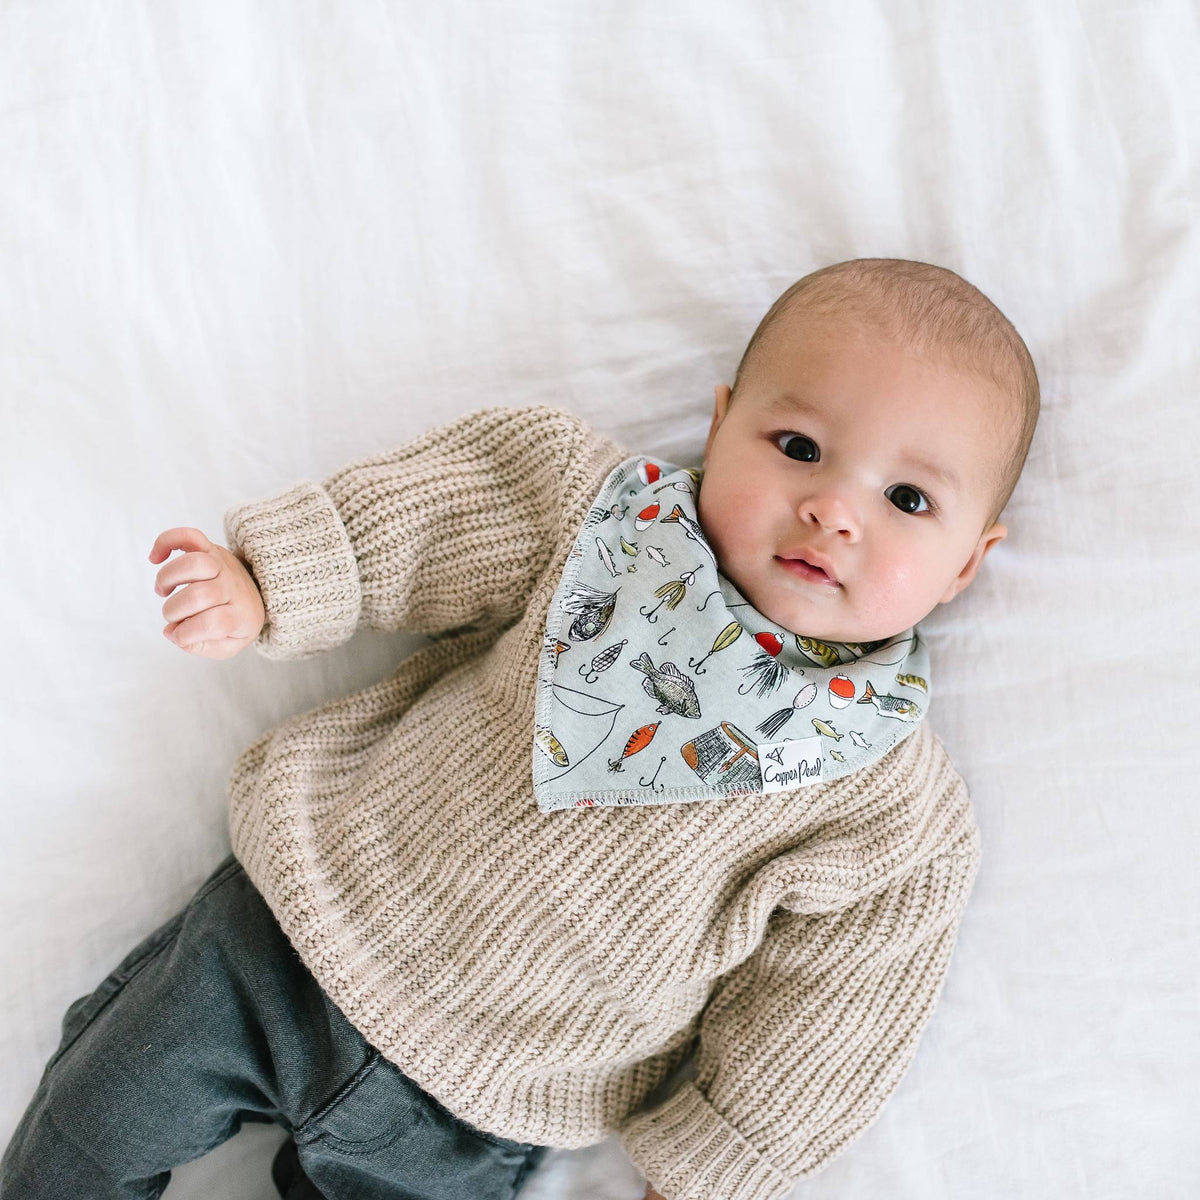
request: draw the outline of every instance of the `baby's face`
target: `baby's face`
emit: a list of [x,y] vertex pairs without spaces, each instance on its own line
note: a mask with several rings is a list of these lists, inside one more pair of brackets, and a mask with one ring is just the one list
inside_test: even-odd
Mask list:
[[[828,641],[869,642],[904,632],[968,585],[986,552],[1008,532],[998,523],[984,529],[994,495],[1007,403],[992,383],[903,346],[863,322],[786,314],[764,336],[758,361],[749,364],[732,407],[728,386],[718,387],[698,501],[700,522],[723,572],[757,611],[793,633]],[[831,578],[787,560],[815,559]]]

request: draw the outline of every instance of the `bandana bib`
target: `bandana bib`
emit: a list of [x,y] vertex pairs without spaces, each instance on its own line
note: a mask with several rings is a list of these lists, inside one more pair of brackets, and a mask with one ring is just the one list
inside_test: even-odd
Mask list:
[[673,803],[777,791],[841,777],[875,761],[915,729],[927,709],[930,692],[928,654],[916,628],[881,642],[829,643],[786,631],[756,611],[720,571],[696,516],[702,472],[635,455],[612,470],[582,525],[549,609],[539,666],[533,754],[534,791],[541,812],[576,807]]

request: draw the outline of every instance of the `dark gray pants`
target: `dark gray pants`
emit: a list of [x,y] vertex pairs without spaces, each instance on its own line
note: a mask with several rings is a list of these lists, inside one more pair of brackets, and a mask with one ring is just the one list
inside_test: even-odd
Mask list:
[[173,1167],[198,1157],[232,1136],[244,1121],[276,1121],[291,1132],[271,1168],[277,1189],[291,1200],[512,1200],[547,1148],[493,1136],[455,1117],[369,1045],[318,987],[239,864],[230,856],[202,886],[184,910],[135,948],[96,991],[72,1004],[63,1019],[63,1037],[0,1164],[1,1200],[142,1200],[161,1196]]

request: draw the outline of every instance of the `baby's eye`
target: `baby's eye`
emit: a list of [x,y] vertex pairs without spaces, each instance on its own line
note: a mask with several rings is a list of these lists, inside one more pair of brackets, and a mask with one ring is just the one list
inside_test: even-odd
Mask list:
[[782,440],[784,444],[782,448],[785,455],[798,461],[815,462],[819,460],[819,450],[811,439],[806,436],[785,432],[774,436],[777,444]]
[[[901,511],[908,513],[918,513],[932,510],[927,497],[917,489],[908,484],[899,484],[888,490],[892,493],[888,498],[892,500]],[[917,507],[923,499],[926,503],[927,507],[923,510]]]

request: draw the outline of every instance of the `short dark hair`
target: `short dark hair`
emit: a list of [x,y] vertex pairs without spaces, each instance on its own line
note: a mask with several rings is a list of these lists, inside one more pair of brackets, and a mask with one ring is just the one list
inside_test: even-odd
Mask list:
[[752,362],[764,336],[783,314],[797,304],[815,315],[843,314],[848,307],[872,320],[906,344],[944,352],[957,363],[993,381],[1006,394],[1013,397],[1020,409],[1020,426],[999,471],[992,513],[984,528],[994,523],[1007,505],[1022,472],[1040,412],[1040,390],[1036,369],[1026,344],[1006,316],[980,290],[949,269],[922,262],[902,259],[864,258],[835,263],[815,271],[796,281],[776,299],[751,336],[735,373],[732,402],[748,363]]

